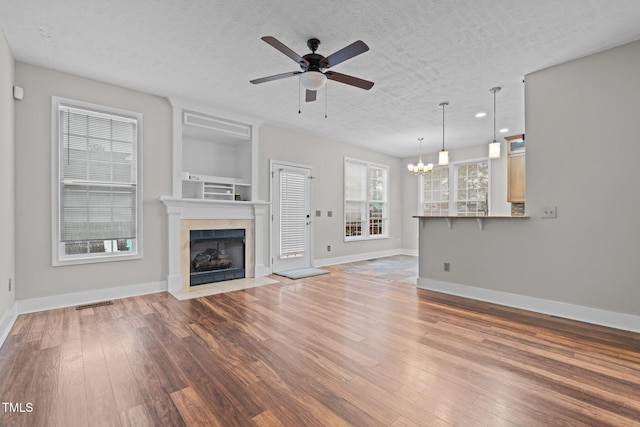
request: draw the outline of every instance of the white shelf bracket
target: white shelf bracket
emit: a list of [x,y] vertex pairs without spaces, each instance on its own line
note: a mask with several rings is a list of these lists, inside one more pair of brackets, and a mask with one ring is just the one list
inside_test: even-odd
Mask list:
[[477,218],[478,226],[479,226],[479,230],[483,231],[483,222],[484,224],[483,218]]
[[453,220],[450,218],[445,218],[445,220],[449,229],[451,229],[452,228]]

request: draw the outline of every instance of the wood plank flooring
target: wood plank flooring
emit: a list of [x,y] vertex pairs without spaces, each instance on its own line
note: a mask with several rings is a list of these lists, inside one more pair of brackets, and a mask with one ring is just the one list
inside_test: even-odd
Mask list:
[[281,283],[179,302],[167,293],[116,300],[113,305],[83,310],[68,308],[19,316],[0,352],[0,399],[14,406],[0,406],[0,426],[486,426],[640,426],[640,335],[421,290],[407,284],[353,274],[334,267],[330,274],[295,281],[277,277]]

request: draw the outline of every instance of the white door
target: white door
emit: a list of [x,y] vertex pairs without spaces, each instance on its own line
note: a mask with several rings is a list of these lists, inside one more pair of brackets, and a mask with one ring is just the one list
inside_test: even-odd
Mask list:
[[289,270],[310,267],[310,240],[311,218],[310,212],[311,168],[293,165],[273,161],[271,167],[272,221],[273,238],[272,255],[272,269],[274,273]]

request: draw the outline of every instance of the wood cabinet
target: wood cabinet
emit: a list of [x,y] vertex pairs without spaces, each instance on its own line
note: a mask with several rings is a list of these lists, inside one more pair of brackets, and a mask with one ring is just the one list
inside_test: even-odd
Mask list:
[[511,203],[525,203],[526,176],[525,159],[524,134],[520,134],[507,137],[505,139],[508,145],[507,174],[507,201]]

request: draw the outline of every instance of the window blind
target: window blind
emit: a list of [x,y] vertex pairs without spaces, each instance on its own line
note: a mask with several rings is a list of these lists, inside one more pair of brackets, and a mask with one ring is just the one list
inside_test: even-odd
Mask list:
[[305,194],[307,181],[307,176],[292,171],[280,170],[280,177],[280,258],[286,258],[299,257],[304,255],[306,246],[307,216],[308,209],[306,205],[306,198]]
[[59,212],[60,224],[59,237],[61,242],[126,239],[132,239],[137,237],[136,223],[137,185],[136,155],[137,121],[128,117],[118,116],[68,106],[59,105],[59,145],[60,203]]

